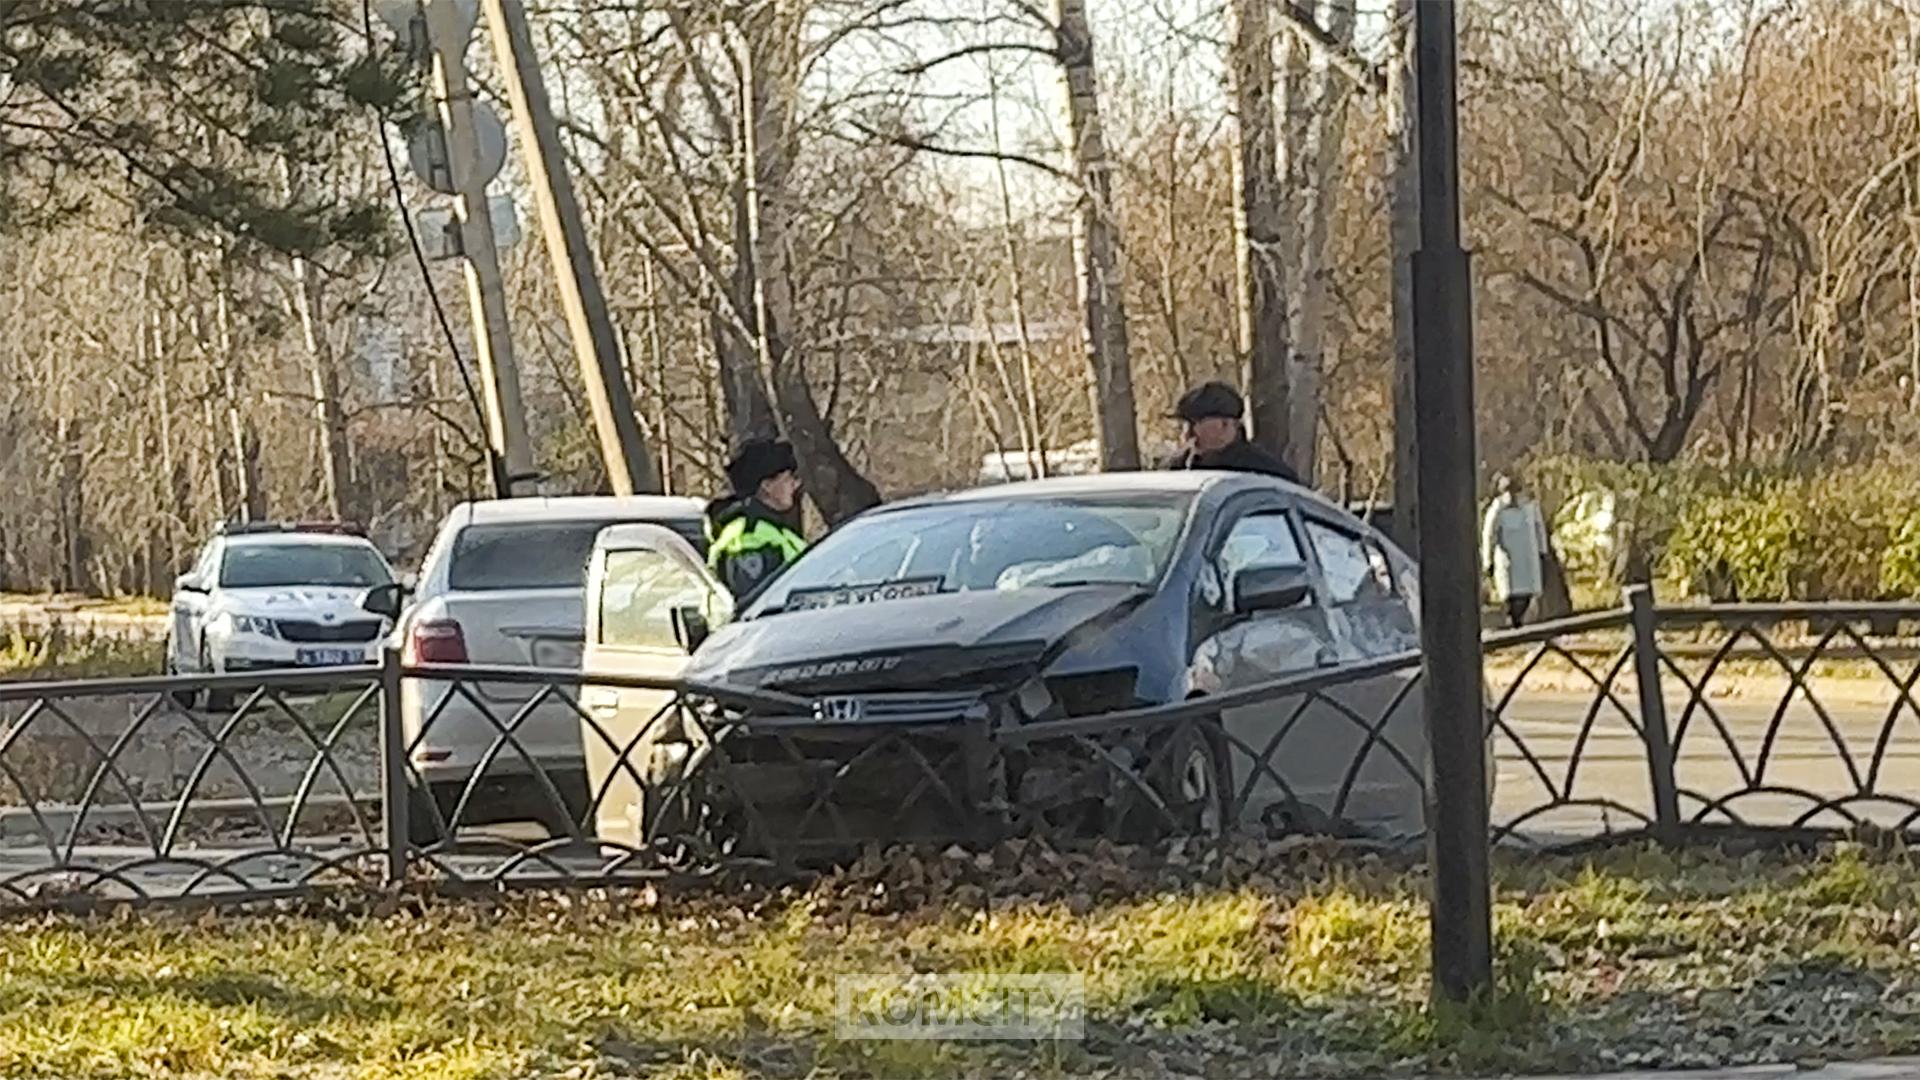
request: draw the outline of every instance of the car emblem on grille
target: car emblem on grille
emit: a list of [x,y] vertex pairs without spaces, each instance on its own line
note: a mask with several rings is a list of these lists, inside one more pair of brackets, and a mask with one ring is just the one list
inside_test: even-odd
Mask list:
[[843,723],[858,722],[864,718],[867,706],[863,699],[852,697],[836,697],[817,700],[814,705],[815,720]]
[[335,622],[338,616],[334,613],[329,612],[322,615],[323,621],[330,623]]

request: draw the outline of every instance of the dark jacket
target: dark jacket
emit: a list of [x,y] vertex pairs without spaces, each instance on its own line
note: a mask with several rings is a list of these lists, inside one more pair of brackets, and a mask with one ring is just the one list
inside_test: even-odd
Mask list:
[[1296,473],[1283,461],[1259,446],[1242,438],[1219,450],[1209,453],[1197,453],[1189,448],[1178,451],[1161,464],[1162,470],[1218,470],[1251,472],[1275,476],[1296,484],[1300,482]]
[[708,563],[718,579],[740,602],[745,600],[802,552],[806,545],[803,537],[780,515],[753,497],[727,496],[709,503],[707,510]]

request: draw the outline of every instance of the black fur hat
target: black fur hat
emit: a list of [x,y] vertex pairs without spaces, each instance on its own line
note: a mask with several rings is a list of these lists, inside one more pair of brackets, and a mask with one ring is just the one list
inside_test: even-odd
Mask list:
[[753,439],[744,443],[726,467],[726,475],[736,494],[751,495],[757,491],[761,483],[782,473],[797,470],[797,460],[790,442],[765,439]]

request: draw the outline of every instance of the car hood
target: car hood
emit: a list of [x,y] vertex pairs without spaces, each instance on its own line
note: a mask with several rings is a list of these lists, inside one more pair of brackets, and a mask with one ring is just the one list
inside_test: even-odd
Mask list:
[[364,589],[344,586],[287,586],[281,587],[224,590],[219,608],[229,612],[278,618],[312,617],[327,621],[340,621],[373,617],[362,611],[359,605]]
[[[1099,586],[963,592],[774,615],[732,624],[718,630],[694,655],[686,672],[690,681],[768,687],[820,683],[823,676],[854,675],[883,686],[894,680],[906,685],[942,679],[942,672],[924,669],[936,664],[952,676],[966,670],[968,658],[992,656],[1004,662],[984,666],[1028,666],[1075,638],[1077,632],[1125,610],[1147,594],[1135,586]],[[857,666],[833,662],[859,660]],[[937,659],[951,653],[952,663]]]

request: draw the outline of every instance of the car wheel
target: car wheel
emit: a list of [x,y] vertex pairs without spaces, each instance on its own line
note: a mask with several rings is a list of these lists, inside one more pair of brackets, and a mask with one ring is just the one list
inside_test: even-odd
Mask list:
[[1149,836],[1181,835],[1215,837],[1225,834],[1230,824],[1231,790],[1224,736],[1216,719],[1207,718],[1182,723],[1173,730],[1156,736],[1149,744],[1147,781],[1167,808],[1163,814],[1155,808],[1144,808],[1145,823]]
[[530,777],[525,780],[521,800],[528,809],[527,816],[541,824],[554,838],[569,837],[578,829],[587,838],[592,838],[596,831],[592,822],[583,822],[589,799],[585,770],[553,770],[546,774],[561,798],[557,806],[537,779]]
[[[190,711],[194,709],[198,703],[200,695],[198,691],[189,689],[178,689],[170,692],[169,696],[180,708]],[[179,664],[175,661],[176,652],[173,642],[169,639],[164,666],[164,674],[170,678],[180,678]]]
[[[207,689],[200,697],[201,702],[206,710],[213,712],[227,712],[234,708],[236,696],[232,690]],[[222,673],[214,665],[209,648],[203,639],[200,650],[200,665],[203,672],[210,675]]]
[[450,822],[465,784],[461,782],[422,784],[410,781],[407,790],[408,805],[407,826],[409,844],[416,849],[429,849],[441,844],[448,836],[443,824]]

